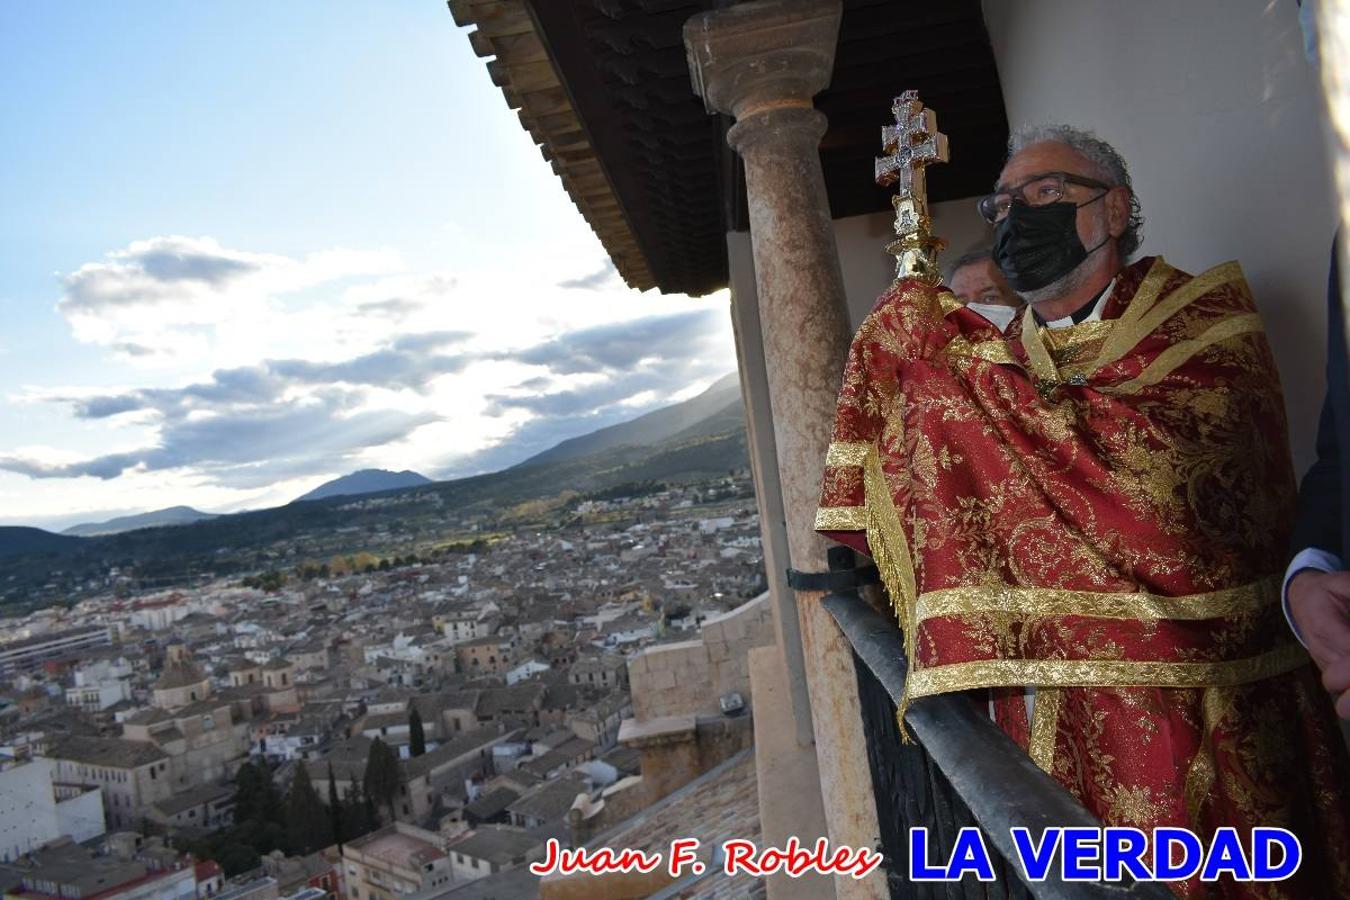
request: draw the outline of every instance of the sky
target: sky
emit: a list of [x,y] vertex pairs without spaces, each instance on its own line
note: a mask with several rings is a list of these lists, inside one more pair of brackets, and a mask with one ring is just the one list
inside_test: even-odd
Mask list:
[[361,468],[411,469],[441,479],[504,468],[556,443],[694,394],[736,366],[725,291],[700,299],[628,290],[440,0],[233,0],[229,3],[89,2],[0,3],[0,308],[0,525],[55,527],[182,504],[214,513],[279,505],[333,477]]

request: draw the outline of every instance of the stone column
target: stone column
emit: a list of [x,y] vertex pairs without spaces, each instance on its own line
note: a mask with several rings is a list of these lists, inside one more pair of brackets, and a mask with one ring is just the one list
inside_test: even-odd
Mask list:
[[[684,29],[694,87],[710,109],[736,118],[727,140],[744,160],[757,291],[791,567],[802,571],[825,572],[827,544],[813,529],[823,463],[830,437],[840,376],[850,337],[843,282],[819,156],[827,119],[813,107],[812,98],[829,83],[842,9],[841,0],[755,0],[692,18]],[[796,593],[826,817],[831,843],[874,848],[879,832],[850,647],[820,604],[820,592]],[[834,884],[839,898],[886,897],[885,877],[880,875],[860,881],[841,875]]]

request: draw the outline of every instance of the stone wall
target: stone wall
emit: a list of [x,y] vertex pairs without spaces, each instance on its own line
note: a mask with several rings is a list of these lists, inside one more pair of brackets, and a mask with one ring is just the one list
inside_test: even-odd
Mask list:
[[739,692],[749,705],[751,700],[748,654],[750,648],[774,643],[775,636],[769,599],[765,593],[718,618],[704,622],[697,640],[654,646],[635,655],[627,662],[635,717],[640,721],[671,716],[694,715],[720,715],[719,698],[729,692]]

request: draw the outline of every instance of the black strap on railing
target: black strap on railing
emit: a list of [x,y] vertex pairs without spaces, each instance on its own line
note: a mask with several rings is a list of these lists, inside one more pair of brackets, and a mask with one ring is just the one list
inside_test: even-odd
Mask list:
[[787,568],[787,585],[795,590],[812,591],[843,592],[878,583],[880,579],[878,570],[874,565],[860,568],[836,570],[827,572],[804,572],[791,568]]
[[[920,746],[988,839],[989,845],[1005,859],[1004,870],[1022,874],[1012,862],[1017,856],[1010,827],[1025,826],[1038,846],[1045,827],[1102,827],[1102,823],[1046,773],[965,695],[947,694],[911,700],[904,720]],[[902,695],[907,671],[902,637],[895,623],[875,610],[852,588],[829,593],[822,601],[862,661],[896,703]],[[1173,900],[1174,896],[1163,884],[1148,882],[1065,882],[1060,876],[1059,859],[1054,860],[1044,881],[1026,884],[1024,889],[1038,900]],[[954,831],[951,811],[945,812],[945,830]],[[1009,885],[1013,896],[1022,893],[1023,885]],[[943,896],[929,891],[922,896]],[[942,807],[941,796],[933,804]],[[898,798],[903,805],[911,798]]]

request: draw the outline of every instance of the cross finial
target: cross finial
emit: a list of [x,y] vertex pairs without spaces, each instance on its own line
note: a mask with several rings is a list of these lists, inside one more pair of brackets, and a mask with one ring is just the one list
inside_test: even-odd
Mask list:
[[899,277],[917,277],[934,284],[939,280],[936,267],[936,256],[943,243],[931,236],[927,204],[925,169],[928,164],[948,161],[947,136],[937,131],[935,112],[924,107],[915,90],[907,90],[894,100],[892,108],[895,124],[884,127],[882,132],[883,156],[875,160],[875,180],[883,186],[897,185],[897,192],[892,201],[896,211],[895,229],[899,239],[886,248],[898,257],[897,268]]
[[923,106],[915,90],[907,90],[894,100],[892,108],[895,124],[883,127],[882,136],[883,150],[887,155],[876,159],[875,174],[878,183],[887,186],[898,183],[897,194],[902,197],[909,196],[918,200],[920,206],[926,207],[925,167],[934,162],[946,162],[949,156],[946,135],[937,131],[935,112]]

